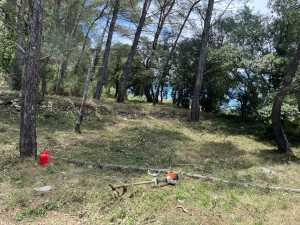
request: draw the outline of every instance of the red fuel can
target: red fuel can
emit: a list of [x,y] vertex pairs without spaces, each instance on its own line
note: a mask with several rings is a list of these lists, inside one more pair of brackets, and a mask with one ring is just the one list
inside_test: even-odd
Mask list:
[[48,151],[46,149],[42,154],[41,152],[40,159],[40,165],[45,165],[49,163],[49,155],[50,155]]

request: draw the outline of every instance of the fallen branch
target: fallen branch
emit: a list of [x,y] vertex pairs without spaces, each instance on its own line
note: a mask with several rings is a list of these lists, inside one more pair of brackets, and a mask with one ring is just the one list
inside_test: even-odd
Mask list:
[[182,209],[183,212],[186,213],[191,216],[194,214],[190,213],[189,212],[189,211],[185,209],[185,207],[181,205],[179,205],[174,208],[176,209]]
[[[245,187],[252,187],[259,188],[267,190],[275,190],[280,191],[293,192],[300,193],[300,189],[289,188],[277,187],[268,186],[253,184],[240,182],[236,182],[228,180],[224,180],[222,179],[195,174],[182,172],[177,172],[181,175],[184,175],[191,178],[198,179],[202,179],[214,182],[221,182],[229,184],[238,184]],[[123,170],[124,169],[134,170],[143,171],[147,171],[147,168],[143,167],[128,166],[122,165],[104,164],[100,163],[96,163],[85,161],[74,160],[66,159],[62,159],[65,161],[78,165],[84,165],[86,166],[91,165],[94,167],[102,168],[119,169]],[[150,168],[150,171],[155,172],[169,172],[169,170],[167,169],[160,169]]]
[[205,179],[205,180],[221,182],[231,184],[238,184],[245,187],[254,187],[269,190],[274,190],[283,191],[300,193],[300,189],[286,188],[280,187],[276,187],[260,185],[253,184],[240,182],[236,182],[228,180],[218,179],[220,178],[209,177],[201,175],[188,173],[184,173],[184,175],[192,178],[199,179]]
[[[122,165],[106,164],[89,162],[87,161],[82,161],[76,160],[64,159],[62,160],[69,162],[67,163],[72,163],[78,165],[83,165],[87,166],[90,165],[94,167],[102,168],[119,169],[124,170],[122,169],[134,170],[143,171],[147,171],[147,168],[143,167],[128,166]],[[155,172],[169,172],[169,170],[165,169],[154,169],[150,168],[150,171]]]

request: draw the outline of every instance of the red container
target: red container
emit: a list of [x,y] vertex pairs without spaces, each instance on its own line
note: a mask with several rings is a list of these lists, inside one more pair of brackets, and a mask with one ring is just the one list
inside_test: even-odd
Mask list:
[[45,165],[49,163],[49,157],[50,155],[48,151],[46,149],[42,154],[41,152],[40,159],[40,165]]

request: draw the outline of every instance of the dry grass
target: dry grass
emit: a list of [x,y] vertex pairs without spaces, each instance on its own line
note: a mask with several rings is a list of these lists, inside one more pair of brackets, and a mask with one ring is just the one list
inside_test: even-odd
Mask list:
[[[195,166],[173,166],[179,170],[227,179],[274,186],[300,188],[300,165],[286,163],[300,159],[276,153],[274,144],[270,140],[267,127],[259,121],[251,121],[238,117],[227,117],[208,114],[202,114],[201,123],[190,123],[186,117],[167,118],[112,115],[88,115],[83,122],[82,134],[74,134],[73,129],[76,115],[65,112],[40,111],[38,117],[38,145],[39,153],[47,148],[54,157],[48,166],[40,167],[36,161],[19,161],[18,156],[18,143],[19,113],[10,107],[0,106],[1,117],[0,122],[0,223],[30,224],[144,224],[159,219],[156,223],[171,224],[300,224],[300,194],[263,190],[219,183],[214,183],[182,177],[179,184],[175,186],[162,186],[158,187],[146,186],[135,187],[133,198],[123,199],[113,208],[116,201],[109,196],[110,190],[107,184],[119,181],[130,182],[152,180],[147,174],[129,171],[117,171],[80,167],[64,162],[58,158],[69,158],[97,162],[143,166],[146,160],[154,167],[167,168],[169,155],[173,157],[173,164],[195,164]],[[165,105],[160,105],[154,109],[150,104],[135,103],[117,104],[107,98],[103,103],[113,110],[122,110],[146,112],[190,112]],[[53,189],[43,194],[34,192],[33,187],[51,185]],[[298,143],[292,143],[295,154],[300,157],[300,149]],[[262,172],[263,167],[274,170],[275,176]],[[176,209],[181,204],[189,213],[184,212],[182,208]],[[180,204],[178,200],[185,200]],[[58,97],[55,101],[62,100]]]

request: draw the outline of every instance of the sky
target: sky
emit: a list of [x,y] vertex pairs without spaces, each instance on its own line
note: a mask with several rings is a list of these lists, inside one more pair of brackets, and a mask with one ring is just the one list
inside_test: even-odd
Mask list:
[[270,11],[267,7],[268,0],[252,0],[252,4],[251,2],[249,2],[249,6],[254,7],[254,11],[257,12],[259,11],[261,14],[266,14],[270,13]]

